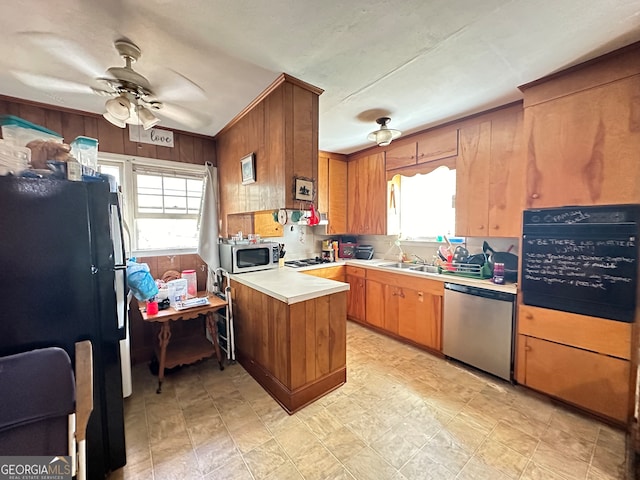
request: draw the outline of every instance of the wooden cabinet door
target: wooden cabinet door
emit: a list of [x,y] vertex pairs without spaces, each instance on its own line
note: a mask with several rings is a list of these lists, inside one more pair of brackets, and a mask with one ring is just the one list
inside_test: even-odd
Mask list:
[[629,417],[629,401],[630,365],[628,361],[528,336],[518,335],[519,361],[525,364],[518,368],[521,373],[520,382],[534,389],[619,421],[626,423]]
[[339,159],[329,158],[328,165],[328,223],[327,234],[339,234],[347,232],[347,178],[348,174],[346,162]]
[[455,156],[458,155],[458,132],[457,128],[445,127],[429,131],[419,137],[417,147],[417,163],[423,163]]
[[327,152],[320,152],[318,159],[318,211],[327,214],[328,219],[327,234],[341,234],[347,232],[347,183],[348,171],[347,164],[342,155],[335,154]]
[[497,237],[519,237],[521,233],[522,213],[524,201],[525,175],[524,151],[522,147],[523,110],[519,108],[505,110],[491,120],[491,153],[489,173],[488,236]]
[[356,159],[348,163],[348,229],[350,233],[380,235],[386,234],[386,184],[384,154],[378,153]]
[[384,285],[384,291],[383,326],[385,330],[393,334],[397,335],[398,333],[399,320],[401,315],[401,307],[404,297],[404,289],[400,287],[391,285]]
[[489,170],[491,148],[491,121],[486,121],[481,123],[465,126],[459,130],[459,137],[460,148],[456,163],[456,218],[455,227],[456,235],[463,236],[488,236]]
[[255,212],[253,215],[253,222],[254,224],[253,233],[259,234],[262,237],[268,238],[269,237],[281,237],[284,235],[283,230],[283,226],[274,219],[272,211],[267,211],[263,212]]
[[387,149],[385,153],[386,170],[391,170],[416,164],[416,159],[417,143],[415,142],[400,145],[394,144],[394,146]]
[[400,303],[398,333],[401,336],[419,344],[430,348],[434,350],[441,351],[442,309],[442,296],[437,296],[430,293],[412,289],[403,288],[403,296]]
[[367,323],[380,328],[385,328],[385,289],[382,283],[372,280],[366,279],[366,292],[365,299],[366,305],[365,318]]
[[365,305],[366,307],[365,298],[365,280],[363,277],[347,274],[346,277],[346,282],[350,284],[350,289],[347,293],[347,316],[349,319],[363,323],[365,322]]
[[630,77],[525,108],[524,142],[527,146],[526,157],[527,178],[525,208],[534,208],[570,205],[595,205],[625,203],[637,203],[640,199],[640,191],[637,180],[640,176],[640,163],[638,159],[638,146],[640,142],[640,130],[637,125],[637,100],[640,96],[640,86],[635,75]]

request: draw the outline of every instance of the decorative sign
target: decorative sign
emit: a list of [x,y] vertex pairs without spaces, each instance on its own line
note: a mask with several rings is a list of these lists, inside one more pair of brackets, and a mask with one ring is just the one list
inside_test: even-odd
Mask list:
[[152,128],[148,130],[144,130],[140,125],[129,125],[129,139],[131,142],[152,144],[155,145],[173,148],[174,146],[174,141],[173,132],[168,130]]

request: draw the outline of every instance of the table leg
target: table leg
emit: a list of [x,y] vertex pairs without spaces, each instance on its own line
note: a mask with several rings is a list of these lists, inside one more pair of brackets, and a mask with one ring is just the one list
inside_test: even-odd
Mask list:
[[218,331],[217,324],[215,320],[215,316],[213,312],[208,312],[206,316],[206,326],[209,334],[212,338],[217,360],[219,364],[220,370],[224,370],[224,367],[221,353],[218,341]]
[[157,394],[161,394],[161,389],[164,378],[164,372],[166,357],[166,350],[170,340],[171,336],[170,326],[170,322],[166,322],[161,325],[160,331],[158,335],[160,351],[159,367],[158,374],[158,388],[156,392]]

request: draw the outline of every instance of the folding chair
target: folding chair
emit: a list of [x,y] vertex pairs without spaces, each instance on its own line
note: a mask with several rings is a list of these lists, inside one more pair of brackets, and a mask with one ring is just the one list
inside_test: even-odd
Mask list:
[[0,453],[9,456],[71,456],[72,475],[79,480],[86,480],[86,429],[89,416],[93,408],[93,382],[92,349],[90,341],[76,342],[76,372],[75,377],[69,356],[63,349],[56,347],[47,347],[0,358],[0,445]]

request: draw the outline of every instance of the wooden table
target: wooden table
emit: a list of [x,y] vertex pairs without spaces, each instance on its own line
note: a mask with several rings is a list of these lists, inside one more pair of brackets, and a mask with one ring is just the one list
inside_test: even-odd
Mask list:
[[[154,315],[148,315],[143,307],[139,308],[144,321],[152,322],[159,325],[158,341],[158,349],[157,353],[159,357],[158,384],[157,394],[161,393],[161,389],[164,378],[164,368],[172,368],[176,366],[190,364],[202,359],[216,355],[221,370],[224,369],[222,357],[218,341],[218,333],[215,313],[220,309],[226,306],[227,301],[214,295],[210,295],[206,292],[198,292],[198,297],[208,296],[209,305],[194,307],[179,311],[172,307],[160,311]],[[201,315],[206,315],[206,327],[213,341],[213,345],[205,336],[199,337],[190,337],[176,340],[168,349],[171,337],[171,321],[188,320],[197,318]]]

